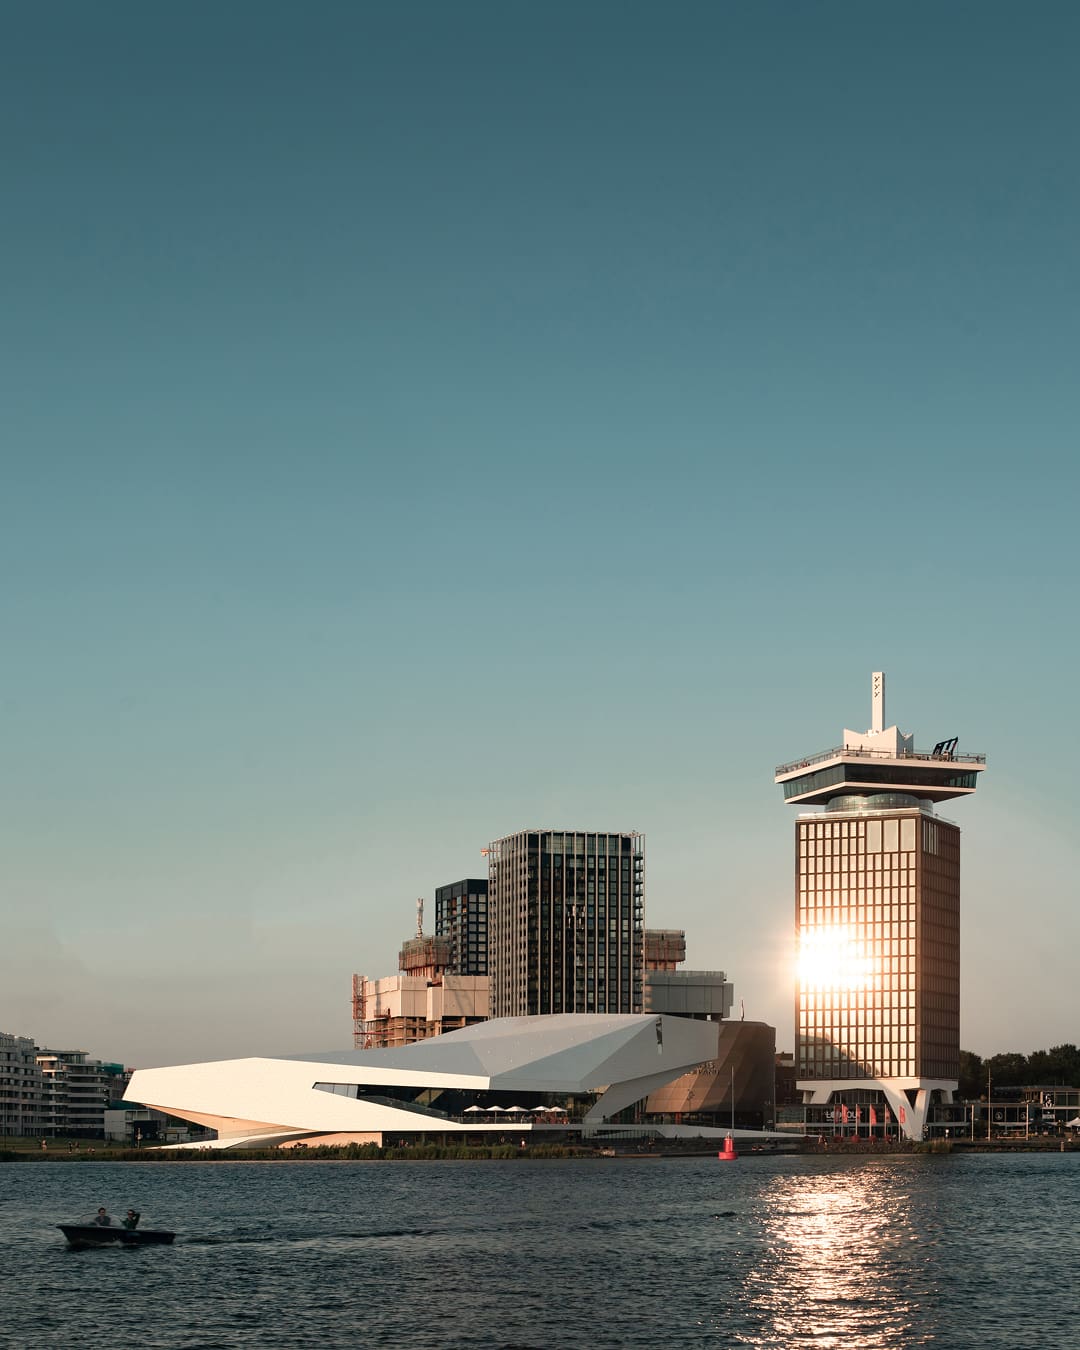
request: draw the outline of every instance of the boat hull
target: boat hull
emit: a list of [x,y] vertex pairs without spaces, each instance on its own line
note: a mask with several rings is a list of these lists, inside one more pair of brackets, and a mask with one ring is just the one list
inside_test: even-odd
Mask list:
[[72,1247],[107,1246],[113,1245],[132,1246],[170,1244],[174,1241],[175,1233],[164,1230],[149,1230],[127,1229],[120,1226],[87,1224],[83,1225],[57,1224]]

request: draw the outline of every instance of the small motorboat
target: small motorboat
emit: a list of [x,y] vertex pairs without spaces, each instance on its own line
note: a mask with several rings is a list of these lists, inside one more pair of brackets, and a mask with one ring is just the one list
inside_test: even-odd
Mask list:
[[132,1246],[162,1244],[172,1244],[176,1234],[170,1231],[129,1228],[118,1225],[89,1224],[57,1224],[71,1247],[107,1246],[112,1245]]

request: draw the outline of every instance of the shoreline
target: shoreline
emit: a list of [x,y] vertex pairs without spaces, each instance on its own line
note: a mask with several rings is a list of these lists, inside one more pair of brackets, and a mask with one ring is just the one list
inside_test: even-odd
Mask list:
[[[552,1145],[533,1149],[507,1145],[473,1147],[422,1143],[406,1146],[359,1145],[279,1149],[210,1149],[106,1148],[74,1152],[42,1151],[36,1146],[0,1147],[0,1162],[51,1164],[149,1163],[168,1164],[262,1162],[299,1165],[316,1162],[441,1161],[507,1161],[512,1160],[557,1161],[605,1158],[611,1161],[656,1161],[715,1156],[717,1150],[701,1140],[696,1147],[646,1150]],[[850,1156],[869,1157],[924,1154],[939,1155],[1041,1153],[1080,1153],[1080,1138],[1042,1138],[1025,1140],[953,1140],[881,1142],[834,1140],[786,1148],[754,1147],[739,1150],[740,1161],[809,1156]]]

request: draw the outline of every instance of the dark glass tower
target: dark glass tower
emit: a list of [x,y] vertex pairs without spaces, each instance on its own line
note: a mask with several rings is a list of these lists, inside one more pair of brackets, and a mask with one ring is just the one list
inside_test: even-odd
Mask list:
[[487,901],[488,885],[487,879],[467,879],[437,888],[435,892],[435,935],[450,940],[450,970],[457,974],[475,976],[487,975],[488,965]]
[[[873,725],[865,735],[846,730],[842,746],[777,768],[776,777],[788,802],[813,808],[797,816],[795,841],[796,991],[796,1073],[807,1104],[817,1108],[850,1101],[870,1106],[880,1094],[908,1137],[920,1138],[933,1092],[950,1101],[959,1078],[960,953],[960,829],[935,813],[934,803],[974,793],[986,756],[958,753],[955,736],[924,753],[915,751],[912,737],[884,725],[884,674],[873,675]],[[866,1119],[878,1120],[876,1106]]]
[[643,836],[639,834],[528,830],[500,839],[489,846],[488,906],[491,1007],[493,1017],[562,1013],[628,1013],[641,1011],[644,952],[644,873]]

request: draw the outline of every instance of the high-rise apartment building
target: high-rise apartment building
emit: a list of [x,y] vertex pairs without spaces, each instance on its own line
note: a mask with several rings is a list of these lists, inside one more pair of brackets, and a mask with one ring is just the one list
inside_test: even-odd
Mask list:
[[487,879],[468,879],[438,887],[435,892],[435,934],[450,942],[450,970],[457,974],[475,976],[488,974],[488,950],[487,910],[488,886]]
[[488,849],[488,972],[491,984],[491,1015],[495,1017],[564,1013],[628,1013],[641,1011],[644,952],[644,837],[636,832],[613,833],[555,830],[525,830],[493,842]]
[[884,674],[872,676],[872,727],[863,735],[845,729],[842,746],[776,768],[787,802],[804,808],[795,824],[795,901],[797,956],[796,1021],[796,1079],[809,1106],[834,1109],[883,1126],[891,1113],[907,1137],[920,1138],[933,1093],[950,1102],[959,1078],[960,950],[960,829],[936,813],[934,804],[974,793],[986,756],[957,753],[957,737],[938,742],[930,752],[916,752],[913,737],[884,724]]

